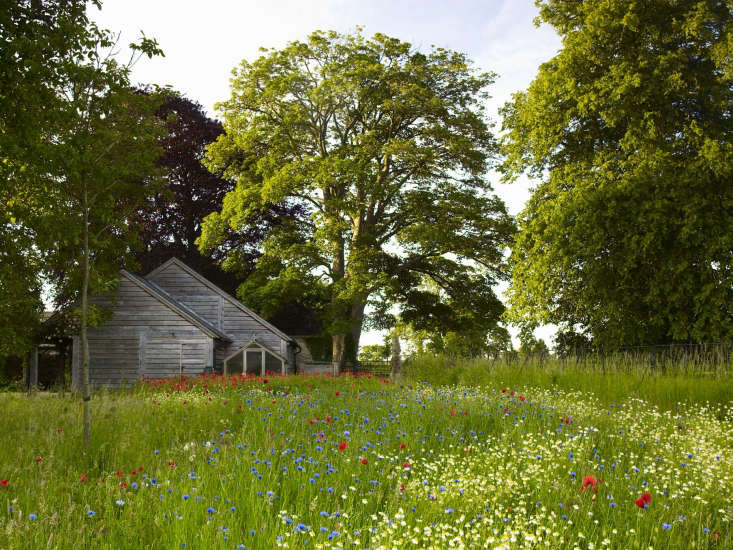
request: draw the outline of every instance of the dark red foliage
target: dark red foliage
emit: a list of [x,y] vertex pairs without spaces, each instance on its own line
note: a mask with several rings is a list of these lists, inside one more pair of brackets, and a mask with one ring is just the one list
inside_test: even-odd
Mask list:
[[[215,211],[220,211],[224,196],[235,187],[234,183],[210,172],[202,163],[206,147],[223,133],[222,123],[208,117],[199,103],[172,93],[155,114],[165,122],[168,132],[163,143],[164,155],[159,162],[167,177],[166,191],[149,197],[146,206],[140,210],[134,222],[140,226],[143,249],[135,254],[142,274],[148,273],[172,257],[177,257],[225,291],[234,294],[238,286],[254,266],[254,261],[260,255],[259,246],[269,230],[283,218],[305,216],[305,209],[299,206],[273,205],[245,233],[230,232],[222,246],[217,249],[210,258],[201,255],[195,243],[200,234],[204,217]],[[245,264],[239,273],[226,273],[218,267],[226,254],[236,247]],[[233,159],[232,162],[246,162],[241,159]]]

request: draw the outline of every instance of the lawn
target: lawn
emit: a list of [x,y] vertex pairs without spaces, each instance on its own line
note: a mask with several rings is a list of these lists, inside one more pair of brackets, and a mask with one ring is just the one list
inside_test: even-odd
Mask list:
[[93,438],[88,455],[81,454],[81,400],[55,394],[0,394],[4,421],[0,439],[0,548],[469,548],[730,548],[733,493],[733,409],[730,402],[706,402],[702,395],[671,407],[663,400],[646,400],[622,391],[623,400],[611,403],[612,393],[581,390],[557,376],[555,386],[540,380],[501,381],[508,373],[484,377],[483,383],[440,385],[418,382],[415,372],[401,387],[377,378],[330,377],[208,378],[150,381],[125,391],[97,394],[92,398]]

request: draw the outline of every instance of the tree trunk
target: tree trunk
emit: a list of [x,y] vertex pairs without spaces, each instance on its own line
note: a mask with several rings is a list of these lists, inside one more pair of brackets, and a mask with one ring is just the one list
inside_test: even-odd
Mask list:
[[88,449],[90,441],[90,384],[89,361],[89,351],[87,334],[88,314],[88,296],[89,276],[90,272],[89,265],[89,211],[87,190],[85,188],[83,198],[83,211],[84,215],[83,224],[83,257],[84,265],[81,298],[81,313],[80,332],[82,352],[82,382],[83,404],[83,447],[85,454]]
[[332,337],[332,361],[334,368],[334,374],[337,375],[342,371],[345,351],[345,334],[334,334]]
[[362,302],[354,302],[351,311],[351,320],[352,324],[351,333],[354,346],[354,360],[358,360],[360,338],[361,334],[364,315],[365,304]]
[[[345,258],[344,243],[342,237],[335,240],[335,250],[332,265],[332,274],[334,293],[332,297],[332,304],[333,312],[338,320],[342,307],[338,294],[338,288],[342,284],[345,274]],[[345,349],[345,333],[341,331],[332,335],[332,362],[334,369],[334,375],[338,375],[343,368]]]
[[392,347],[391,368],[391,376],[393,383],[397,384],[401,383],[402,377],[401,348],[400,347],[399,338],[396,331],[392,335],[392,342],[391,349]]

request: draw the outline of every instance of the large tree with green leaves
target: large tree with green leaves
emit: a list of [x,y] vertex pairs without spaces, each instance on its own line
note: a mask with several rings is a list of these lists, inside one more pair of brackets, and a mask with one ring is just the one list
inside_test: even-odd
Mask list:
[[[503,274],[502,247],[508,242],[514,226],[501,200],[493,195],[486,174],[495,154],[495,143],[483,106],[494,75],[476,71],[464,54],[437,48],[423,54],[404,42],[379,34],[367,39],[358,33],[314,32],[306,42],[293,42],[281,50],[268,50],[251,64],[243,60],[232,79],[232,98],[219,105],[225,132],[208,150],[208,167],[237,182],[236,189],[225,197],[222,211],[206,219],[200,241],[202,249],[216,248],[227,228],[241,229],[267,205],[297,200],[310,206],[308,223],[287,222],[273,229],[265,240],[256,269],[239,290],[241,298],[267,315],[285,301],[310,295],[327,300],[327,330],[332,336],[333,360],[343,361],[346,335],[350,333],[357,350],[367,304],[399,305],[403,319],[423,319],[452,326],[461,322],[444,300],[465,304],[496,320],[504,309],[490,288]],[[236,266],[235,254],[226,262]]]
[[606,346],[686,341],[710,341],[733,338],[733,131],[731,54],[733,11],[730,1],[714,0],[609,0],[601,2],[541,0],[539,20],[552,25],[563,38],[563,49],[542,67],[527,91],[516,94],[504,110],[504,173],[510,181],[525,171],[541,180],[519,218],[520,230],[511,257],[513,280],[510,292],[511,319],[527,323],[557,323],[565,333],[581,333]]

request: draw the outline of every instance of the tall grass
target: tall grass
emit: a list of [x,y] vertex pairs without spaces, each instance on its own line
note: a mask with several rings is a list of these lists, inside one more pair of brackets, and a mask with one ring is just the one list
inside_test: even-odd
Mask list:
[[[365,377],[211,377],[149,381],[128,391],[96,393],[92,398],[93,428],[90,452],[81,454],[81,407],[78,397],[47,394],[0,393],[3,421],[0,442],[0,488],[0,549],[133,548],[271,549],[276,548],[470,548],[564,547],[658,548],[722,548],[733,544],[729,523],[733,518],[728,497],[733,489],[733,409],[700,403],[664,413],[646,401],[619,402],[639,390],[622,377],[610,377],[604,387],[593,384],[596,374],[580,381],[578,372],[553,373],[539,367],[497,368],[481,362],[449,366],[432,357],[409,365],[401,388],[381,379]],[[691,399],[705,395],[690,391],[688,381],[681,380],[678,393]],[[671,399],[674,387],[657,380],[660,398]],[[646,509],[635,503],[647,491],[653,499]],[[440,385],[423,383],[429,376]]]
[[541,387],[553,387],[563,390],[591,392],[605,403],[621,402],[631,398],[644,399],[664,409],[673,409],[679,402],[698,403],[728,403],[733,401],[733,370],[718,368],[711,372],[701,370],[690,372],[674,369],[651,368],[648,363],[633,363],[609,360],[602,364],[598,361],[592,362],[578,362],[572,360],[547,359],[542,362],[517,360],[512,362],[498,361],[487,359],[457,360],[440,356],[424,355],[411,358],[406,364],[404,370],[406,378],[414,381],[424,381],[437,385],[460,385],[493,387],[500,386],[515,387],[529,385]]

